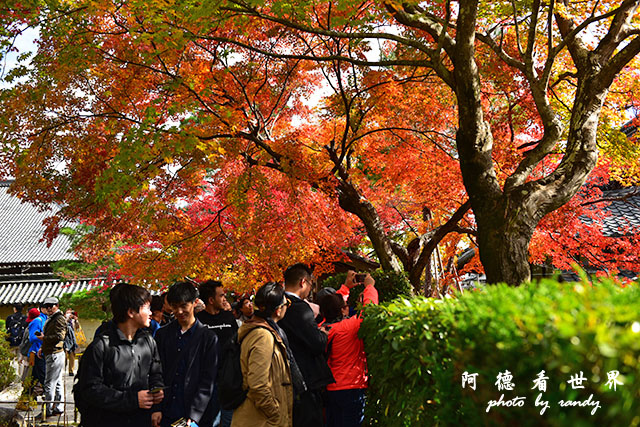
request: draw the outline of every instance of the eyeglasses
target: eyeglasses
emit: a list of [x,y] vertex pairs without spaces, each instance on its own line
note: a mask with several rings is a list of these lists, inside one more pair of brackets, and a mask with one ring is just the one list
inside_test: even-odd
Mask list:
[[278,306],[280,307],[284,306],[289,307],[291,304],[291,300],[290,300],[287,298],[285,298],[285,301],[281,304]]

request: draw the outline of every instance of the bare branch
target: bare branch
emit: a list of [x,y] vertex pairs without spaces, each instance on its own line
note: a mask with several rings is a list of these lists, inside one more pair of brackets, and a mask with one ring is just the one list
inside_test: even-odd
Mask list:
[[415,276],[418,275],[418,279],[428,262],[431,255],[437,246],[447,234],[458,228],[458,224],[471,207],[471,201],[467,199],[454,213],[446,223],[438,227],[431,236],[428,242],[424,246],[410,273],[410,280],[413,284],[416,278]]
[[518,51],[522,57],[524,53],[523,50],[521,40],[520,28],[518,20],[518,15],[517,6],[515,0],[511,0],[511,3],[513,11],[514,24],[516,37],[516,42],[518,50]]

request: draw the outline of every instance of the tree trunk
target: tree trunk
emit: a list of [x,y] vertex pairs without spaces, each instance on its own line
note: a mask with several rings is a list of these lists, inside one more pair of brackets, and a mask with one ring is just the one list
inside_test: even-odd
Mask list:
[[531,279],[530,266],[528,261],[529,251],[529,245],[536,223],[524,220],[522,214],[515,217],[507,217],[506,221],[503,216],[495,213],[491,215],[484,215],[483,221],[478,220],[478,242],[480,259],[484,268],[487,282],[492,284],[502,282],[516,286]]
[[[425,265],[424,272],[424,280],[422,288],[422,294],[426,297],[433,296],[432,281],[432,277],[431,264],[430,262]],[[416,294],[419,294],[418,289],[416,289]]]

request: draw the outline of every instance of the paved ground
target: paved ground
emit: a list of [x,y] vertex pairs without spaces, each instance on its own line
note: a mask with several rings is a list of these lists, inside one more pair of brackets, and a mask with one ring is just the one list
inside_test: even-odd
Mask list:
[[[19,411],[19,413],[24,419],[24,426],[72,426],[77,425],[77,420],[74,416],[75,409],[72,392],[73,382],[74,377],[65,373],[63,379],[63,394],[65,402],[65,411],[62,415],[48,418],[42,422],[35,422],[34,418],[42,412],[42,404],[43,396],[38,396],[38,407],[30,411]],[[15,408],[17,400],[22,392],[22,383],[16,382],[0,393],[0,408]]]

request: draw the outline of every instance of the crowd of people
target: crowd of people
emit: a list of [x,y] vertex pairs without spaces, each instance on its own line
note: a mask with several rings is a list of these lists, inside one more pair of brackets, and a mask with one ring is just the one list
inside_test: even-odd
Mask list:
[[7,338],[18,362],[19,372],[24,385],[23,396],[27,399],[21,399],[18,405],[18,409],[28,409],[28,396],[42,394],[45,401],[54,403],[47,403],[44,407],[44,412],[38,416],[41,420],[49,415],[58,415],[63,413],[63,376],[66,364],[69,375],[74,375],[75,357],[75,352],[77,348],[76,333],[79,329],[77,314],[70,308],[63,314],[59,308],[59,300],[54,297],[47,297],[39,307],[29,309],[27,315],[22,313],[23,309],[22,304],[15,304],[13,308],[14,312],[6,320]]
[[[345,283],[337,291],[326,287],[311,300],[314,280],[311,269],[304,264],[295,264],[286,269],[282,283],[270,282],[259,287],[253,298],[243,298],[229,305],[223,283],[211,280],[202,283],[178,282],[171,285],[166,293],[156,297],[141,287],[125,283],[115,284],[110,293],[113,319],[101,325],[80,361],[74,387],[75,403],[81,414],[81,426],[95,427],[244,426],[360,426],[364,417],[365,395],[368,380],[364,345],[357,335],[362,319],[359,314],[351,315],[347,302],[351,289],[362,281],[365,287],[360,300],[365,304],[379,302],[372,277],[349,271]],[[239,391],[230,400],[229,388]]]

